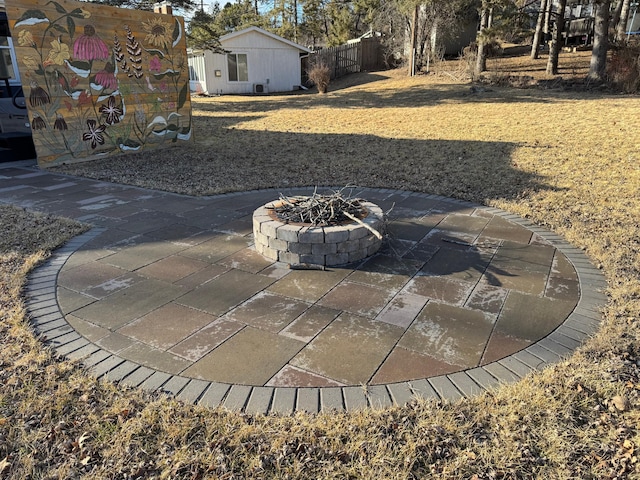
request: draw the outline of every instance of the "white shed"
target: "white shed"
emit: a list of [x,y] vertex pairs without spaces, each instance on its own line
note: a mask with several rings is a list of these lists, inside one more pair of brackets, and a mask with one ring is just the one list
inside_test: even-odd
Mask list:
[[311,50],[272,33],[254,26],[243,30],[233,32],[220,37],[220,44],[227,54],[214,53],[210,50],[202,51],[189,51],[189,65],[191,90],[195,92],[205,92],[211,94],[244,94],[293,91],[301,85],[301,54],[311,53]]

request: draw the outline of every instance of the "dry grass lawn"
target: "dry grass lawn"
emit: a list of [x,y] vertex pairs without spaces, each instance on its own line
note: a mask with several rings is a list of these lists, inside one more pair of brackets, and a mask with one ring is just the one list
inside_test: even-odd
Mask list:
[[[444,74],[410,78],[393,72],[365,74],[341,80],[324,96],[312,94],[193,99],[196,144],[189,149],[163,151],[64,167],[62,171],[149,187],[196,194],[297,185],[359,185],[417,190],[472,200],[512,211],[560,234],[579,247],[601,268],[609,283],[601,331],[568,360],[494,392],[452,404],[421,402],[406,407],[357,413],[258,417],[191,406],[89,379],[78,367],[56,358],[29,334],[20,292],[27,271],[63,241],[83,228],[64,220],[39,216],[9,207],[0,207],[0,275],[0,476],[7,478],[284,478],[609,479],[640,478],[640,282],[640,138],[636,130],[640,98],[599,92],[490,87],[475,89]],[[490,62],[494,76],[539,72],[540,63],[504,58]],[[586,55],[562,56],[561,65],[577,64],[566,75],[584,69]]]

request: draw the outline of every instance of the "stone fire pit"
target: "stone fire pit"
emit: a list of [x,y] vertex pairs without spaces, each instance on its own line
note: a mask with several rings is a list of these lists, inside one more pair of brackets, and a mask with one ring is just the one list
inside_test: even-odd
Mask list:
[[368,201],[359,200],[362,212],[356,220],[349,220],[336,225],[313,225],[309,223],[291,222],[280,219],[275,210],[284,200],[278,200],[266,204],[256,209],[253,214],[253,233],[256,250],[268,259],[286,263],[292,266],[301,265],[336,266],[359,261],[377,252],[381,245],[384,226],[384,213],[380,207]]

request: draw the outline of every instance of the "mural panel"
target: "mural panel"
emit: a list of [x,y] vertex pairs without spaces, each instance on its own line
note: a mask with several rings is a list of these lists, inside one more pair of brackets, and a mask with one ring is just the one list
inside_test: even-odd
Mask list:
[[71,1],[7,0],[7,13],[30,117],[34,141],[40,166],[48,166],[191,141],[191,108],[184,22],[180,17]]

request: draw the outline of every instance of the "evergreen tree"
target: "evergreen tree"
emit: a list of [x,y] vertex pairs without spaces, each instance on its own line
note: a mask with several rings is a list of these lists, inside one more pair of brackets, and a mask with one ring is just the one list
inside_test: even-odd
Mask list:
[[301,32],[302,36],[300,41],[304,42],[304,44],[315,46],[320,44],[324,40],[325,36],[327,22],[325,12],[325,8],[323,0],[302,0],[302,15]]
[[331,46],[343,44],[352,37],[353,27],[353,15],[351,9],[351,2],[347,0],[329,0],[326,9],[326,14],[329,24],[329,28],[326,33],[327,37],[327,44]]

